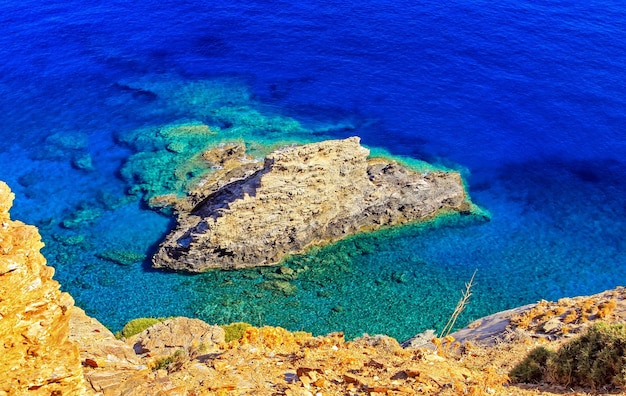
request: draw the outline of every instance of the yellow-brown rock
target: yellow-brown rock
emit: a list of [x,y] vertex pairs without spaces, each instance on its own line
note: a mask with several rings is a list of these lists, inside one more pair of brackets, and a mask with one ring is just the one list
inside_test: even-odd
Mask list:
[[45,265],[46,261],[39,251],[44,245],[36,228],[10,219],[9,210],[12,205],[14,195],[4,182],[0,182],[0,339],[3,343],[0,347],[0,394],[23,395],[77,395],[90,394],[86,387],[79,357],[79,351],[77,345],[68,339],[70,314],[74,301],[69,294],[60,292],[59,283],[52,279],[54,269]]
[[83,310],[77,307],[72,307],[70,323],[70,339],[79,345],[80,357],[83,367],[84,375],[89,385],[95,390],[104,394],[119,394],[123,393],[130,394],[127,390],[138,386],[132,381],[139,378],[142,383],[150,382],[150,371],[147,367],[135,353],[132,347],[121,341],[116,339],[112,332],[95,319],[87,316]]
[[216,352],[217,345],[225,342],[225,332],[220,326],[210,325],[199,319],[180,317],[176,317],[162,321],[151,326],[142,332],[133,336],[125,341],[132,346],[135,352],[139,354],[151,357],[158,356],[167,356],[172,354],[179,350],[187,352],[196,348],[203,353]]

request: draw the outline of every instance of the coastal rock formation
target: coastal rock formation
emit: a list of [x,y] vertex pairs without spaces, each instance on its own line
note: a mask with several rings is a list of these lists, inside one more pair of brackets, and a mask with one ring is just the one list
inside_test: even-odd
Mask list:
[[[104,395],[135,394],[140,394],[139,384],[151,385],[150,371],[147,366],[135,353],[131,346],[122,341],[116,339],[114,335],[108,329],[95,319],[87,316],[83,310],[74,306],[71,311],[70,326],[70,340],[74,341],[79,347],[80,359],[83,364],[83,375],[92,389]],[[170,385],[162,383],[161,386]],[[130,392],[136,389],[135,393]]]
[[195,348],[205,353],[216,351],[216,345],[225,341],[225,332],[221,327],[209,325],[201,320],[181,317],[176,317],[154,324],[142,332],[126,340],[128,344],[132,345],[136,353],[144,355],[155,356],[171,355],[179,350],[188,351]]
[[469,341],[473,343],[491,345],[511,337],[517,337],[524,335],[539,339],[554,340],[571,338],[583,332],[593,324],[599,321],[611,323],[623,323],[626,319],[626,287],[619,286],[614,289],[605,291],[591,296],[580,296],[572,298],[563,298],[554,302],[543,300],[536,303],[496,313],[479,319],[462,329],[452,334],[455,340],[462,342]]
[[[536,304],[482,319],[444,339],[431,339],[432,333],[421,338],[431,342],[431,348],[415,345],[404,349],[395,339],[382,335],[367,335],[347,342],[341,332],[316,337],[304,332],[290,332],[282,328],[245,326],[239,334],[225,342],[223,329],[195,319],[172,318],[154,325],[136,337],[118,341],[108,329],[76,307],[68,294],[59,292],[59,284],[51,279],[53,272],[39,251],[43,244],[35,228],[10,219],[8,213],[13,197],[5,184],[0,181],[0,335],[2,342],[0,357],[0,395],[124,395],[128,396],[165,395],[171,396],[236,394],[241,395],[385,394],[494,395],[586,395],[603,391],[614,394],[625,389],[614,386],[599,389],[579,388],[548,382],[521,385],[511,384],[507,373],[529,353],[539,346],[554,349],[595,323],[623,324],[626,319],[626,288],[620,287],[593,296],[562,299],[556,302],[541,301]],[[148,351],[138,355],[134,349],[138,343]]]
[[278,264],[285,255],[300,253],[312,246],[330,243],[359,232],[431,218],[444,211],[470,212],[471,205],[466,195],[460,175],[454,172],[435,171],[418,173],[389,160],[377,158],[368,159],[369,150],[359,145],[359,137],[282,148],[267,156],[262,167],[250,174],[252,167],[247,162],[245,171],[238,173],[232,163],[229,167],[229,175],[242,175],[218,186],[212,182],[201,184],[189,198],[194,200],[189,210],[179,210],[177,214],[177,226],[167,237],[153,258],[153,266],[199,273],[213,267],[230,269]]
[[9,394],[55,395],[88,394],[82,371],[78,346],[68,338],[69,334],[70,315],[74,302],[69,294],[60,292],[59,283],[52,279],[54,268],[46,266],[46,259],[41,255],[40,250],[44,245],[36,228],[10,219],[9,212],[14,196],[4,182],[0,182],[0,339],[2,343],[0,347],[0,395]]

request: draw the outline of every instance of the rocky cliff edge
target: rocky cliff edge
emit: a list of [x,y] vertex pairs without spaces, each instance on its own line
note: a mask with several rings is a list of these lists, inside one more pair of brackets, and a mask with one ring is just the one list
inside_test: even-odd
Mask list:
[[0,339],[2,343],[0,347],[0,394],[64,395],[69,394],[86,394],[87,390],[80,362],[78,345],[69,339],[71,309],[75,303],[69,294],[60,292],[59,283],[52,279],[54,269],[45,265],[45,259],[39,251],[44,245],[36,228],[11,219],[9,213],[14,196],[4,182],[0,182]]

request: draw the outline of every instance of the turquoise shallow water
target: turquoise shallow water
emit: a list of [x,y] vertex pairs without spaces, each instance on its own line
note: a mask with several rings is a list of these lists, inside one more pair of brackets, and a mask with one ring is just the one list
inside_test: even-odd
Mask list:
[[[626,94],[619,87],[625,76],[624,6],[610,1],[595,5],[457,2],[448,6],[364,3],[358,6],[324,7],[301,3],[236,2],[218,6],[195,2],[92,3],[67,1],[48,5],[26,2],[0,4],[0,52],[3,56],[0,78],[0,179],[7,181],[17,194],[13,217],[39,226],[46,245],[44,252],[63,286],[89,312],[115,331],[133,317],[186,315],[220,323],[242,320],[322,333],[341,330],[351,337],[366,332],[405,338],[423,330],[442,327],[474,270],[478,269],[473,297],[459,324],[496,311],[536,301],[598,292],[624,283],[626,214],[625,117]],[[190,121],[220,124],[225,135],[253,141],[305,141],[358,135],[370,147],[463,170],[473,200],[493,214],[490,223],[476,218],[450,218],[434,225],[410,227],[355,238],[290,260],[285,264],[297,272],[296,289],[285,292],[264,289],[258,285],[281,277],[274,268],[237,272],[214,272],[196,276],[154,271],[147,260],[122,266],[102,258],[110,250],[148,257],[171,225],[171,219],[150,209],[135,196],[121,169],[134,150],[119,137],[137,130]],[[256,124],[235,131],[216,112],[203,87],[221,87],[226,98],[219,105],[239,106],[240,112],[289,117],[301,127],[296,130]],[[77,169],[85,165],[88,153],[94,169]]]

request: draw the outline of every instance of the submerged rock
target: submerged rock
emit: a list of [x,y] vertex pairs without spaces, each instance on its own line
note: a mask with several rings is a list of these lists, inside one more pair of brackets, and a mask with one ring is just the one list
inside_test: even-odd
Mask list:
[[283,280],[273,280],[269,281],[264,281],[257,286],[263,289],[282,293],[286,296],[294,296],[297,292],[297,286],[287,281]]
[[60,132],[48,136],[43,144],[42,149],[37,151],[35,155],[36,159],[50,160],[54,161],[65,160],[69,158],[77,158],[82,155],[86,154],[85,149],[87,148],[89,138],[88,134],[79,132]]
[[104,212],[101,208],[94,206],[89,203],[84,203],[79,205],[79,207],[60,223],[62,227],[68,229],[75,229],[81,227],[85,225],[94,223],[98,219],[102,216]]
[[89,153],[85,153],[72,159],[72,163],[71,161],[73,167],[80,170],[91,171],[95,170],[93,164],[91,155]]
[[96,254],[96,257],[121,265],[126,266],[141,262],[146,259],[146,255],[142,253],[138,252],[131,251],[125,250],[106,250]]
[[[369,150],[359,145],[359,137],[282,148],[268,155],[262,167],[250,174],[250,168],[245,172],[229,171],[229,176],[235,174],[241,177],[228,177],[228,183],[207,183],[188,198],[189,205],[178,205],[177,226],[167,237],[153,258],[153,267],[198,272],[213,268],[231,269],[278,264],[286,255],[300,253],[313,246],[330,243],[359,232],[431,218],[445,211],[470,212],[471,205],[466,195],[460,175],[455,172],[436,171],[421,173],[415,172],[390,160],[376,158],[368,159]],[[202,188],[207,188],[207,194],[202,194]]]

